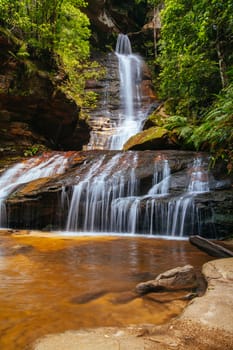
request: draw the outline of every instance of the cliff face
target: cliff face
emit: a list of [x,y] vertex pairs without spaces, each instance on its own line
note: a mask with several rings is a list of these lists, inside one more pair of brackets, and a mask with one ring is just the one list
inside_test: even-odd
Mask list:
[[[130,0],[126,2],[122,0],[94,0],[88,2],[88,6],[82,10],[86,13],[90,20],[92,32],[92,47],[104,50],[109,50],[108,46],[115,47],[116,38],[117,34],[121,33],[128,34],[133,44],[136,51],[141,53],[145,58],[148,48],[145,42],[149,39],[153,42],[153,31],[154,29],[152,21],[154,14],[152,10],[143,2],[136,4],[134,0]],[[158,26],[158,19],[155,26]]]
[[[48,72],[40,63],[31,61],[27,59],[18,59],[16,53],[18,49],[17,44],[3,34],[0,34],[0,143],[0,151],[1,157],[17,155],[22,155],[27,151],[32,153],[39,149],[45,148],[66,150],[67,149],[81,149],[83,144],[87,142],[89,138],[89,127],[85,122],[79,120],[79,113],[80,109],[73,100],[69,99],[64,93],[57,89],[54,79],[52,80]],[[56,78],[60,83],[64,78],[59,70]]]

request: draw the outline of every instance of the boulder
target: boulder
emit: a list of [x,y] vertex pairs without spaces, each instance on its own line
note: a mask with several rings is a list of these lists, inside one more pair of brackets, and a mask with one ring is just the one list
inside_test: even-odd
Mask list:
[[124,150],[145,150],[150,149],[154,150],[163,149],[172,149],[177,148],[177,142],[176,144],[177,139],[176,135],[161,127],[152,127],[137,134],[133,136],[126,142],[124,146]]
[[152,292],[170,291],[188,289],[192,289],[197,287],[197,277],[193,266],[189,265],[185,265],[185,266],[172,269],[158,275],[156,279],[145,282],[139,283],[136,287],[136,292],[139,294],[146,294]]
[[[180,319],[187,322],[190,320],[195,321],[206,327],[208,327],[212,329],[230,332],[232,338],[233,328],[232,330],[233,318],[233,312],[232,314],[233,306],[233,258],[226,258],[211,261],[205,264],[202,269],[202,272],[208,284],[205,295],[200,298],[195,298],[184,311]],[[232,349],[232,345],[231,347],[222,347],[222,349]]]

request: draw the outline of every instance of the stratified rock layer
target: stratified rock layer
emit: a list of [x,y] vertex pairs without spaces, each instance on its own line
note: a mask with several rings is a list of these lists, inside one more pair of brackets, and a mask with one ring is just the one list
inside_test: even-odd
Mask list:
[[[136,197],[131,197],[138,200],[139,217],[145,218],[153,202],[153,194],[151,202],[148,192],[151,188],[155,169],[155,161],[158,167],[156,171],[162,173],[165,159],[167,159],[171,170],[169,191],[166,195],[158,196],[156,200],[158,204],[154,210],[159,219],[152,232],[163,234],[172,234],[166,231],[168,217],[165,215],[169,209],[169,203],[173,204],[172,200],[181,200],[188,188],[188,179],[194,158],[198,155],[194,152],[176,151],[130,151],[126,152],[106,151],[82,151],[78,152],[68,152],[63,156],[68,158],[63,173],[21,184],[13,191],[6,201],[8,227],[16,228],[49,229],[65,229],[74,186],[80,183],[84,184],[82,194],[78,203],[79,207],[79,217],[75,229],[82,229],[87,202],[86,191],[89,191],[86,182],[91,185],[93,181],[96,187],[101,186],[105,183],[103,196],[93,209],[97,211],[97,204],[101,206],[103,202],[110,200],[114,190],[121,191],[129,186],[133,168],[135,172],[134,175],[139,185],[137,191]],[[232,219],[233,197],[230,182],[221,189],[221,181],[209,174],[209,180],[210,192],[197,193],[192,197],[194,214],[198,216],[198,222],[193,224],[187,219],[185,231],[186,235],[199,234],[208,238],[228,236],[232,231],[233,225]],[[99,163],[96,176],[88,180],[87,175],[91,168]],[[137,232],[145,233],[145,222],[138,220]],[[107,223],[103,226],[105,233],[111,229]],[[102,230],[98,225],[92,229]],[[44,162],[43,157],[37,161]],[[120,199],[124,200],[125,193]],[[110,211],[110,206],[105,207]],[[128,203],[122,201],[122,205]],[[49,153],[45,159],[49,158]]]

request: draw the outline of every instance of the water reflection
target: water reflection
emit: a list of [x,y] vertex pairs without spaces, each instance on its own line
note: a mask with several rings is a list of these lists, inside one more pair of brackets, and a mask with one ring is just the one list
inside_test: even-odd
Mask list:
[[0,234],[0,247],[2,254],[0,261],[0,307],[1,311],[0,322],[0,350],[6,350],[27,349],[37,338],[49,333],[62,332],[69,329],[76,329],[84,327],[107,326],[118,326],[142,323],[161,323],[180,313],[185,304],[183,300],[160,303],[148,298],[132,298],[131,294],[137,283],[154,277],[159,273],[176,266],[180,266],[190,263],[198,268],[209,259],[207,255],[197,250],[186,241],[174,241],[133,237],[89,237],[69,238],[21,237],[5,236]]

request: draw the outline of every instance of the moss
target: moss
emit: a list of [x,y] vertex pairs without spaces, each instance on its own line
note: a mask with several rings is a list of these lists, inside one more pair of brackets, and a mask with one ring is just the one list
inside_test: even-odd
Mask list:
[[[124,150],[135,149],[144,149],[144,147],[148,148],[148,150],[151,146],[153,148],[155,147],[164,148],[165,140],[168,135],[168,130],[165,129],[161,127],[152,127],[139,133],[129,139],[124,146]],[[140,146],[141,144],[142,148]]]
[[169,117],[167,113],[166,113],[163,105],[161,105],[153,111],[154,112],[150,114],[145,123],[144,128],[145,129],[147,129],[154,126],[163,127],[164,123],[165,125],[168,117]]

